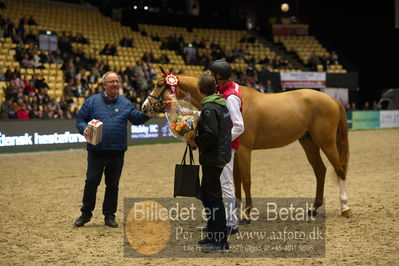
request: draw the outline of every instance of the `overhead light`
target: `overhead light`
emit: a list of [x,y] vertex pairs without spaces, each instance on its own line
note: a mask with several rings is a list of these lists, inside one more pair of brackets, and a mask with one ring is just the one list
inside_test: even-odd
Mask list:
[[283,3],[281,6],[281,10],[284,12],[288,12],[289,10],[289,4],[287,3]]
[[135,6],[132,8],[137,9],[138,8],[137,5],[133,5]]
[[144,10],[148,10],[149,9],[148,6],[144,6]]

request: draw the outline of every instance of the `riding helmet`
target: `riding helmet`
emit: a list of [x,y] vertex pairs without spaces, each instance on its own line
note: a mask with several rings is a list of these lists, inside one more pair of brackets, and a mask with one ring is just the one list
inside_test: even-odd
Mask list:
[[220,75],[222,80],[227,80],[231,77],[232,73],[232,69],[229,63],[223,60],[214,60],[216,61],[212,62],[209,68],[209,70],[213,73],[218,74]]

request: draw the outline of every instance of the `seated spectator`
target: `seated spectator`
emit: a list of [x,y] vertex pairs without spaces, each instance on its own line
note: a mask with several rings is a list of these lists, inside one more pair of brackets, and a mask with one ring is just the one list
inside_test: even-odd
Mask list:
[[88,77],[88,80],[89,84],[96,84],[98,82],[98,78],[100,78],[100,76],[98,70],[99,69],[93,69],[94,67],[90,70],[90,73]]
[[31,60],[29,60],[29,57],[26,53],[23,58],[21,64],[22,62],[22,67],[27,68],[32,68],[34,66]]
[[19,90],[17,89],[23,88],[25,87],[23,81],[15,74],[13,74],[12,79],[10,81],[10,86],[14,89]]
[[34,18],[33,19],[33,15],[32,15],[28,18],[27,23],[29,25],[38,25]]
[[35,77],[35,85],[34,87],[39,90],[45,88],[45,89],[49,89],[49,87],[47,83],[46,83],[44,78],[40,75],[39,74],[35,74],[34,79]]
[[68,52],[72,52],[72,48],[71,41],[70,37],[67,35],[65,31],[64,31],[58,39],[58,46],[61,51]]
[[38,97],[37,101],[39,105],[44,105],[50,102],[50,98],[48,94],[47,93],[47,89],[45,88],[41,88],[39,91]]
[[156,34],[154,35],[152,35],[151,38],[153,41],[161,41],[158,35]]
[[23,40],[23,34],[19,33],[14,33],[11,38],[13,43],[16,44],[21,43]]
[[64,113],[62,109],[59,109],[55,111],[54,118],[61,119],[67,119],[64,117]]
[[28,34],[25,35],[24,40],[25,43],[30,43],[35,44],[39,41],[38,40],[36,36],[31,29]]
[[13,71],[12,71],[10,66],[7,66],[6,72],[4,73],[5,77],[5,79],[6,81],[10,81],[12,77],[13,73]]
[[133,43],[133,39],[131,37],[130,39],[125,37],[126,36],[124,36],[119,43],[121,45],[119,46],[126,47],[134,47]]
[[48,55],[42,50],[41,50],[39,55],[40,61],[40,63],[48,63],[49,61]]
[[117,55],[117,48],[115,44],[112,44],[110,47],[111,54],[109,54],[113,56]]
[[12,99],[10,98],[11,99],[7,99],[1,104],[0,113],[0,118],[3,119],[12,119],[16,118],[15,111],[14,111]]
[[63,92],[63,97],[66,102],[68,105],[73,103],[74,91],[74,83],[75,82],[71,81],[64,87]]
[[66,110],[65,113],[65,119],[72,120],[70,119],[74,119],[74,116],[72,114],[70,110]]
[[84,37],[82,33],[78,33],[75,38],[75,42],[83,44],[87,44],[89,43],[87,38]]
[[56,113],[55,108],[51,103],[50,101],[49,103],[45,104],[43,110],[44,108],[43,113],[43,118],[46,119],[51,119],[55,118]]
[[210,49],[215,50],[216,49],[220,49],[220,47],[218,43],[214,42],[213,41],[210,45]]
[[344,107],[346,112],[347,112],[351,111],[351,107],[349,103],[347,103],[347,105],[346,103]]
[[104,48],[100,51],[100,55],[112,55],[111,45],[109,44],[105,44]]
[[40,56],[36,53],[33,56],[33,57],[31,61],[34,68],[39,69],[44,69],[43,65],[42,65]]
[[75,98],[76,97],[84,97],[85,95],[85,89],[83,85],[82,84],[80,79],[76,79],[74,85],[73,90]]
[[247,76],[252,77],[254,77],[256,73],[256,71],[255,67],[253,63],[249,63],[247,68],[246,71]]
[[218,49],[214,49],[211,53],[211,55],[214,61],[215,60],[226,58],[224,57],[226,56],[224,52],[221,48],[216,48]]
[[333,64],[337,64],[338,62],[338,56],[335,51],[332,51],[331,54],[331,61]]
[[20,67],[18,64],[15,68],[14,66],[14,68],[13,75],[14,73],[17,77],[21,78]]
[[369,102],[365,102],[363,106],[363,111],[370,111],[371,110],[369,104]]
[[26,107],[26,104],[22,103],[21,105],[20,103],[20,107],[19,109],[16,113],[16,117],[20,120],[29,120],[29,114]]
[[189,65],[201,65],[201,63],[199,59],[195,56],[188,57],[188,55],[186,59],[186,64]]
[[267,80],[265,85],[264,88],[265,92],[268,93],[273,93],[274,91],[274,90],[271,80]]
[[382,109],[380,104],[375,101],[373,101],[373,103],[372,110],[377,111],[381,110]]
[[351,107],[351,111],[357,111],[358,110],[355,102],[352,102]]
[[206,42],[207,42],[203,37],[197,44],[197,48],[206,48]]
[[3,69],[0,69],[0,81],[6,81],[5,73],[1,70]]
[[32,104],[32,108],[29,113],[30,118],[34,119],[34,118],[38,119],[43,118],[43,115],[40,109],[38,104],[34,103]]
[[321,60],[320,60],[319,56],[317,56],[315,52],[311,52],[313,53],[309,56],[308,60],[308,64],[313,70],[317,70],[317,65],[321,64]]
[[30,79],[28,83],[25,87],[24,90],[24,94],[29,95],[27,96],[32,96],[32,97],[36,94],[36,90],[34,86],[34,80],[32,79]]
[[148,52],[145,52],[142,58],[142,62],[143,61],[146,63],[155,63],[157,61],[154,56],[152,52],[150,51],[146,51]]
[[52,52],[52,54],[53,58],[54,58],[52,63],[59,64],[63,64],[64,62],[64,61],[61,50],[59,49],[55,50],[57,51]]
[[159,61],[159,63],[164,64],[169,64],[170,62],[170,60],[167,54],[165,53],[163,53],[160,58]]
[[2,25],[0,20],[0,41],[2,41],[6,32],[5,25]]

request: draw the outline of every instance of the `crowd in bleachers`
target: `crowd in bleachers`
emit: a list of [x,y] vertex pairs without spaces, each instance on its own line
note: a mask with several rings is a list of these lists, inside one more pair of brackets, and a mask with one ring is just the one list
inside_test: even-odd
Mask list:
[[[167,71],[179,74],[203,74],[212,60],[223,59],[231,63],[233,70],[233,79],[241,85],[252,87],[263,93],[271,93],[277,90],[271,82],[271,73],[281,71],[300,71],[292,66],[288,60],[279,56],[259,42],[256,38],[243,31],[195,29],[189,31],[184,27],[170,29],[164,26],[142,25],[139,32],[132,32],[128,29],[119,28],[106,20],[90,13],[88,20],[111,26],[117,33],[108,39],[92,33],[98,30],[108,29],[108,27],[83,28],[79,26],[68,27],[60,26],[54,30],[58,33],[58,47],[55,51],[39,50],[38,30],[54,27],[52,20],[42,27],[35,19],[29,12],[19,20],[13,20],[17,26],[8,18],[0,16],[0,43],[5,40],[11,40],[12,44],[3,45],[0,49],[9,49],[8,59],[12,58],[17,64],[10,63],[7,68],[0,67],[0,85],[5,84],[4,99],[0,112],[3,119],[10,118],[26,119],[31,118],[44,118],[73,119],[86,97],[102,91],[101,78],[104,73],[111,70],[116,71],[122,79],[120,94],[126,96],[138,109],[160,76],[156,64],[166,65]],[[338,58],[333,54],[322,57],[320,50],[309,57],[309,63],[314,65],[336,63]],[[108,34],[114,34],[110,26]],[[115,39],[115,43],[107,42]]]
[[[18,66],[13,69],[9,66],[3,74],[0,69],[0,81],[6,81],[5,100],[0,109],[2,119],[27,119],[31,118],[58,119],[74,119],[79,106],[75,99],[82,103],[81,99],[102,91],[99,81],[102,75],[111,69],[107,64],[86,58],[81,54],[72,53],[72,42],[89,43],[88,39],[81,34],[75,36],[71,33],[62,32],[58,41],[58,49],[54,51],[45,51],[38,49],[38,37],[30,33],[26,34],[23,29],[18,32],[2,18],[1,23],[2,29],[7,25],[11,34],[6,36],[11,38],[15,44],[15,59],[23,68],[44,69],[44,64],[60,64],[64,74],[64,80],[67,84],[64,88],[62,96],[58,100],[48,95],[49,86],[41,74],[27,75],[21,74],[21,70]],[[212,60],[223,58],[231,62],[238,58],[243,58],[248,65],[245,71],[234,70],[233,78],[240,84],[256,88],[262,92],[274,92],[270,83],[268,65],[272,62],[273,68],[286,67],[287,62],[278,57],[271,62],[265,57],[264,61],[258,62],[241,49],[233,49],[226,55],[221,47],[216,43],[211,43],[212,51],[211,58],[204,55],[201,61],[196,64],[206,68]],[[170,60],[166,52],[156,59],[151,51],[144,53],[141,61],[137,61],[135,65],[127,66],[125,70],[117,71],[122,80],[122,87],[120,93],[130,99],[138,109],[153,87],[153,81],[156,75],[149,63],[159,63],[168,64]],[[193,63],[193,58],[197,60],[197,48],[203,47],[195,42],[186,46],[176,45],[184,49],[178,52],[184,55],[187,64]],[[117,51],[117,46],[107,44],[99,53],[107,55],[115,55]],[[176,41],[171,37],[167,37],[163,43],[167,44],[163,49],[175,49]],[[120,44],[127,45],[133,45],[133,39],[122,39]],[[259,72],[254,65],[260,63],[265,66]],[[172,66],[169,70],[184,75],[184,70],[175,70]],[[26,18],[20,22],[19,28],[23,28]],[[190,52],[187,47],[194,49],[194,53]],[[17,33],[19,38],[14,38]]]
[[323,66],[322,71],[325,71],[329,69],[329,66],[333,66],[338,64],[338,55],[333,50],[331,53],[327,53],[325,56],[321,55],[319,55],[315,52],[313,51],[309,57],[308,60],[308,66],[314,71],[318,71],[320,67],[317,66]]

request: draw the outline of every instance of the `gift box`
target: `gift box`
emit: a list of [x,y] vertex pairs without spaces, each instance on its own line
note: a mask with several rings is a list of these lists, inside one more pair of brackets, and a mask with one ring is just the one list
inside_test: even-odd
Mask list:
[[88,124],[88,132],[87,130],[88,135],[87,138],[87,142],[93,145],[95,145],[99,144],[102,140],[102,135],[103,123],[99,120],[92,119]]

